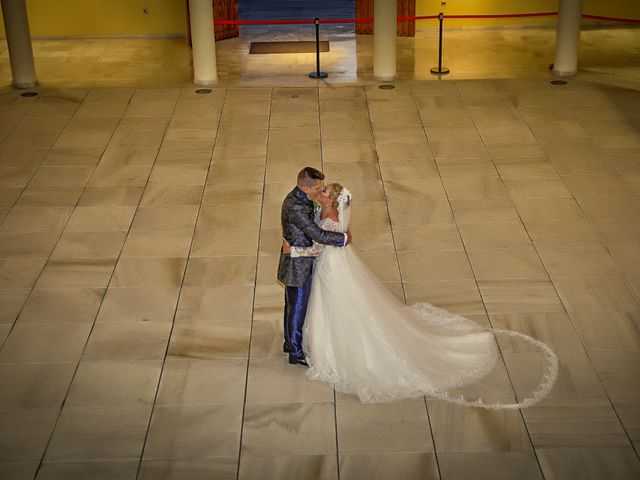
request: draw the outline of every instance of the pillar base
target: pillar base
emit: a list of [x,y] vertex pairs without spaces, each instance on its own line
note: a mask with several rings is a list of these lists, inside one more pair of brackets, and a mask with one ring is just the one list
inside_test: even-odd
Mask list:
[[13,83],[13,87],[17,88],[18,89],[22,89],[33,88],[39,85],[39,83],[36,79],[36,81],[30,82],[19,82]]
[[217,77],[216,79],[210,80],[193,80],[193,82],[195,85],[202,86],[210,86],[216,84],[218,81]]
[[554,69],[552,72],[554,76],[561,77],[568,77],[575,76],[577,73],[577,71],[559,71]]
[[384,82],[388,82],[393,81],[396,79],[396,75],[393,75],[389,76],[374,76],[374,80]]

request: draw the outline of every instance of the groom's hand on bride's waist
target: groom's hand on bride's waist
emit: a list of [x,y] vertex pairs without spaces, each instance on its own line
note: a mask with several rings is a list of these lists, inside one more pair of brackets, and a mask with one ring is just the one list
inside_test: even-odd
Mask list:
[[291,246],[287,241],[286,239],[283,239],[283,244],[282,249],[283,253],[288,254],[292,253],[291,252]]
[[352,235],[350,230],[348,229],[346,233],[346,241],[344,246],[346,247],[348,245],[352,243]]

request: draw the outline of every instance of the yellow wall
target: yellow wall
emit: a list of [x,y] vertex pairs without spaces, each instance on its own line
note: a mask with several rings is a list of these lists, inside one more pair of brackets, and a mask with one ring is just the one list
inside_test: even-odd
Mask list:
[[[441,6],[441,0],[416,0],[416,16],[433,15],[441,12],[452,15],[465,14],[497,14],[543,12],[558,11],[559,0],[530,0],[524,1],[502,0],[447,0],[447,6]],[[583,0],[583,13],[613,17],[619,17],[640,19],[640,0]],[[550,25],[556,25],[556,17],[525,17],[523,18],[495,19],[445,19],[445,25],[454,27],[473,26],[479,27],[484,26]],[[436,28],[438,24],[437,20],[423,20],[416,23],[416,28],[421,29]],[[592,22],[584,19],[584,25]]]
[[636,0],[583,0],[583,13],[602,16],[625,18],[640,19],[640,1]]
[[[122,35],[182,35],[186,33],[185,0],[27,0],[27,3],[31,32],[34,37],[52,36],[99,36]],[[559,0],[530,0],[524,1],[502,0],[448,0],[446,6],[442,8],[440,0],[416,0],[416,15],[432,15],[442,11],[446,14],[491,14],[557,11]],[[583,0],[583,12],[597,15],[640,19],[640,0]],[[556,17],[529,17],[512,19],[453,19],[445,20],[445,25],[453,27],[470,26],[482,26],[555,25]],[[417,29],[436,28],[438,22],[431,19],[417,22]],[[0,23],[0,35],[4,36],[4,26]],[[143,13],[144,7],[149,10],[148,16]]]
[[[33,37],[52,36],[99,36],[122,35],[184,35],[186,31],[185,0],[27,0],[28,13],[31,33]],[[149,9],[149,14],[142,13],[144,8]],[[4,35],[4,27],[2,23],[0,32]]]

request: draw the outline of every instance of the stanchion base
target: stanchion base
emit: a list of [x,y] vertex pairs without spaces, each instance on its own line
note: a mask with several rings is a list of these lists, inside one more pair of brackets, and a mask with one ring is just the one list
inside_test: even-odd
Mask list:
[[324,78],[328,77],[328,73],[324,72],[312,72],[307,75],[311,78]]
[[445,75],[450,73],[450,70],[447,68],[443,67],[441,70],[437,67],[432,67],[434,68],[431,68],[430,72],[435,75]]

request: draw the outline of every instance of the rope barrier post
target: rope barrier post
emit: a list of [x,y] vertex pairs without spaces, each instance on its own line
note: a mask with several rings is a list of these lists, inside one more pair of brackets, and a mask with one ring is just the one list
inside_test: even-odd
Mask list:
[[314,20],[315,29],[316,49],[316,71],[309,73],[309,77],[318,79],[320,78],[324,78],[328,77],[328,73],[320,71],[320,46],[319,33],[320,19],[316,17]]
[[438,16],[439,24],[439,42],[438,63],[438,67],[431,68],[430,72],[435,75],[445,75],[450,73],[450,69],[442,67],[442,50],[443,28],[443,21],[444,15],[441,11]]

